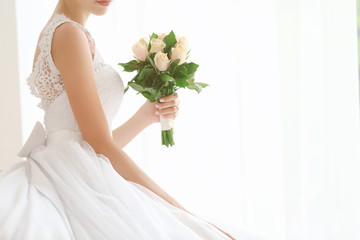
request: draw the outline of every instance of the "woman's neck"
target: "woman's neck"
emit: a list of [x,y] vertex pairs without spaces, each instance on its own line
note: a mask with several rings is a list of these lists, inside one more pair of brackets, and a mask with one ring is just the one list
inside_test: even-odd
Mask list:
[[53,14],[54,15],[58,13],[62,13],[72,20],[80,24],[85,27],[85,25],[90,14],[89,12],[85,11],[78,5],[76,1],[59,0]]

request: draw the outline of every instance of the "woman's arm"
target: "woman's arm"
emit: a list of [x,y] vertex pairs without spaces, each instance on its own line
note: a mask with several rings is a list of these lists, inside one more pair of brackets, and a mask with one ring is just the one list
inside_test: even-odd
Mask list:
[[180,204],[162,189],[134,163],[125,152],[116,145],[112,138],[111,133],[97,91],[94,79],[92,64],[92,57],[87,38],[84,32],[73,23],[69,22],[65,22],[56,29],[54,33],[52,47],[52,54],[54,62],[62,77],[66,91],[73,113],[83,137],[92,147],[96,153],[102,154],[108,158],[116,171],[126,180],[135,182],[144,186],[171,204],[177,207],[182,208]]
[[[178,98],[178,94],[175,95],[171,94],[159,99],[164,101],[162,102],[151,102],[147,99],[146,101],[139,109],[129,120],[119,127],[112,131],[113,139],[117,146],[122,149],[136,136],[144,129],[151,124],[156,122],[160,122],[159,114],[169,118],[175,119],[178,115],[180,101]],[[158,114],[155,113],[158,112]]]
[[151,123],[141,109],[139,109],[130,119],[120,126],[114,130],[112,132],[113,140],[117,146],[118,148],[122,149],[136,136],[144,129],[151,124]]

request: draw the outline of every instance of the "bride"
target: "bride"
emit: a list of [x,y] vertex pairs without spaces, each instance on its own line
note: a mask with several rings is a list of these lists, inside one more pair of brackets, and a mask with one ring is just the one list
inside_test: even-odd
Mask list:
[[32,72],[26,80],[33,95],[40,99],[39,107],[44,110],[44,125],[37,121],[31,133],[18,155],[27,159],[14,165],[0,173],[0,239],[140,239],[177,239],[181,240],[194,239],[236,239],[227,232],[191,213],[153,181],[122,149],[126,145],[140,132],[152,123],[159,122],[159,115],[173,119],[177,117],[180,103],[178,95],[170,95],[162,98],[163,101],[151,103],[148,99],[126,123],[112,131],[111,124],[122,102],[124,87],[122,79],[112,67],[104,62],[95,45],[95,41],[85,26],[88,17],[92,14],[100,16],[106,13],[112,1],[74,0],[59,0],[53,14],[40,34],[35,54]]

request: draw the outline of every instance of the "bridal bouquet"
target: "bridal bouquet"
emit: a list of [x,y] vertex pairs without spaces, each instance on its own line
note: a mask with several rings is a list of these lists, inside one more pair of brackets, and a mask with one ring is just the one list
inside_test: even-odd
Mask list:
[[[122,66],[126,72],[130,72],[137,71],[137,73],[124,89],[124,93],[128,90],[129,86],[152,102],[157,101],[161,98],[174,93],[178,88],[186,88],[196,90],[199,94],[202,89],[210,85],[205,83],[195,82],[194,77],[196,71],[199,65],[193,62],[185,62],[189,56],[190,50],[188,51],[189,44],[186,37],[177,37],[172,30],[169,34],[164,33],[158,34],[153,33],[150,37],[150,40],[144,37],[132,46],[135,60],[132,60],[126,63],[117,63]],[[173,130],[174,124],[174,120],[169,118],[164,118],[160,115],[160,120],[162,132],[162,144],[168,147],[174,145]]]

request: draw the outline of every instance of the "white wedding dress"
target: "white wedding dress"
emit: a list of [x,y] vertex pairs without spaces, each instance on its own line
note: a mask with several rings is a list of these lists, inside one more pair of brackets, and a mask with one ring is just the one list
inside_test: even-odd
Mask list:
[[[0,240],[29,239],[35,240],[50,239],[74,239],[81,240],[92,239],[101,240],[114,239],[145,240],[149,239],[160,240],[164,239],[185,240],[229,240],[230,238],[205,221],[171,205],[148,189],[139,184],[124,179],[114,170],[107,157],[96,153],[90,145],[83,139],[71,109],[61,77],[51,57],[51,43],[53,34],[57,26],[67,21],[76,23],[86,34],[90,41],[94,41],[86,28],[62,14],[55,14],[46,26],[39,42],[40,54],[36,61],[34,70],[27,79],[32,94],[40,98],[39,107],[44,110],[44,125],[38,121],[18,155],[27,159],[0,172]],[[108,122],[110,126],[122,102],[124,86],[121,77],[111,66],[105,63],[95,48],[93,68],[97,90]],[[240,239],[264,239],[241,231],[235,233],[227,231]]]

